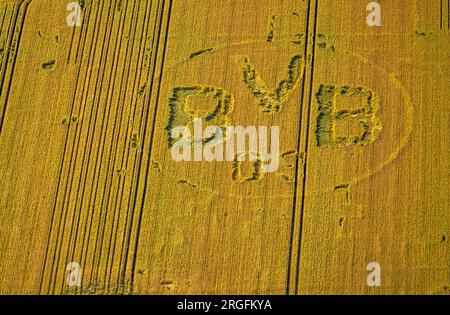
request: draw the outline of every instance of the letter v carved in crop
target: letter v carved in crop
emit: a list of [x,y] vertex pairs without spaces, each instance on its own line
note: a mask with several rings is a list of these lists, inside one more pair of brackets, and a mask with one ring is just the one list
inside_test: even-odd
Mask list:
[[288,68],[287,78],[283,79],[278,85],[275,91],[270,91],[266,84],[257,70],[249,61],[247,57],[244,60],[244,64],[242,68],[243,80],[251,92],[257,99],[258,103],[261,107],[261,112],[276,113],[280,111],[283,104],[287,102],[293,90],[297,87],[302,75],[304,71],[304,58],[300,55],[296,54],[291,59]]

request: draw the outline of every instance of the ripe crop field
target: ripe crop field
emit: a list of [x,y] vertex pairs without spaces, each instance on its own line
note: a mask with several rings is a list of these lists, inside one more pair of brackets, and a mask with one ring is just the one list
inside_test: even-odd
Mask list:
[[[370,25],[368,0],[86,0],[0,0],[0,294],[450,294],[450,2],[446,0],[377,0],[381,11],[381,25]],[[279,139],[271,131],[271,153],[277,145],[274,170],[269,171],[263,158],[208,160],[205,151],[180,161],[174,159],[175,141],[171,132],[179,125],[197,134],[198,120],[207,126],[279,127]],[[202,139],[192,149],[206,149],[211,139]]]

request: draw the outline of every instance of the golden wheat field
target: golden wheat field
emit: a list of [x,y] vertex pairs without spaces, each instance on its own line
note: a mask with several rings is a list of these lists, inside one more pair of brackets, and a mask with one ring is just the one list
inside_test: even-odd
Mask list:
[[[0,10],[0,294],[450,294],[450,2],[446,0],[377,0],[382,24],[370,26],[367,0],[2,0]],[[268,172],[267,160],[235,155],[230,159],[208,161],[201,154],[181,161],[174,160],[175,140],[170,133],[177,125],[191,132],[200,120],[206,126],[279,127],[278,149],[270,142],[278,166]],[[218,150],[208,139],[198,140],[194,134],[192,149],[207,147]]]

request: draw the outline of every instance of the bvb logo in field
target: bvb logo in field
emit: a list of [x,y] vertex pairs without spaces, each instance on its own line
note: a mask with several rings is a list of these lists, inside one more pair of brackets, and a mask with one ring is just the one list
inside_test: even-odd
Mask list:
[[[340,48],[337,44],[329,45],[325,34],[315,34],[318,39],[312,51],[315,55],[314,64],[310,64],[310,57],[305,55],[308,34],[298,33],[290,34],[277,31],[276,24],[281,15],[270,15],[268,21],[268,32],[258,39],[240,41],[220,46],[211,46],[191,53],[170,68],[176,78],[169,88],[169,103],[166,130],[182,125],[189,126],[196,119],[203,119],[207,124],[212,116],[215,125],[224,128],[229,125],[263,125],[278,124],[286,113],[298,116],[298,111],[305,110],[298,105],[309,106],[311,138],[313,145],[308,154],[310,159],[327,161],[331,154],[336,161],[347,161],[343,171],[334,167],[325,167],[319,171],[324,183],[319,183],[320,189],[327,189],[343,183],[351,184],[374,174],[396,159],[400,151],[409,139],[413,114],[409,96],[395,76],[359,54]],[[200,90],[207,87],[219,90],[230,98],[232,106],[226,106],[218,100],[195,94],[180,98],[178,91],[193,88]],[[311,104],[300,102],[300,90],[306,72],[315,69],[312,85]],[[280,124],[281,133],[286,138],[299,136],[289,128]],[[196,110],[192,104],[216,104],[209,110]],[[326,60],[332,70],[324,71],[320,60]],[[178,79],[177,73],[192,74]],[[297,18],[299,13],[293,13],[290,18]],[[169,147],[172,140],[167,132]],[[273,66],[274,62],[278,71],[273,71]],[[296,148],[286,148],[295,152]],[[308,126],[302,125],[302,130]]]

